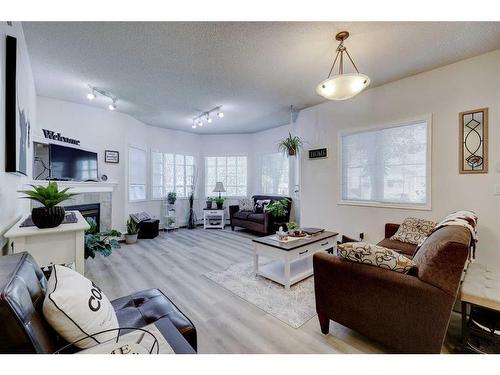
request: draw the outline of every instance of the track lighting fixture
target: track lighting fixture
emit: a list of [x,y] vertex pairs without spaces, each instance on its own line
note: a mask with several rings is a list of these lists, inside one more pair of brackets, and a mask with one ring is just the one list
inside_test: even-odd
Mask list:
[[218,106],[206,111],[205,111],[201,113],[197,116],[193,118],[193,123],[192,128],[195,129],[199,126],[200,127],[202,127],[204,123],[203,120],[205,120],[207,124],[209,124],[213,123],[213,118],[211,115],[212,113],[216,113],[217,118],[223,119],[224,115],[224,114],[221,110],[222,106]]
[[91,91],[86,96],[88,100],[94,100],[97,96],[97,94],[108,98],[111,99],[112,103],[108,105],[108,109],[114,112],[117,108],[117,104],[116,103],[118,99],[111,93],[103,89],[98,88],[90,85],[88,85]]

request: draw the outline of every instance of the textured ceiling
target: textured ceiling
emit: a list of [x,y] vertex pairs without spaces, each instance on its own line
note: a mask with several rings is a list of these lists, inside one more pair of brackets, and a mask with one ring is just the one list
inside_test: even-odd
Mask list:
[[191,131],[191,120],[197,113],[222,104],[226,117],[193,131],[197,133],[248,133],[289,123],[289,106],[304,108],[324,101],[315,92],[316,85],[326,77],[334,56],[337,43],[334,39],[335,32],[346,29],[352,34],[345,43],[360,71],[370,76],[372,87],[500,48],[500,23],[471,23],[443,22],[439,23],[397,22],[314,23],[310,22],[187,22],[183,23],[103,22],[25,22],[23,26],[33,67],[37,91],[39,95],[105,108],[106,102],[102,99],[89,102],[86,98],[88,84],[106,89],[118,97],[118,109],[150,125]]

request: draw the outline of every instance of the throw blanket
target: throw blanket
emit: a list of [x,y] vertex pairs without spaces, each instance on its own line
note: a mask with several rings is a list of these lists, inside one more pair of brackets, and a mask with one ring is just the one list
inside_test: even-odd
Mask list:
[[[438,223],[431,233],[432,233],[441,228],[448,226],[461,226],[466,228],[470,231],[472,238],[471,249],[469,249],[469,259],[475,259],[476,245],[478,240],[477,233],[477,226],[478,218],[476,214],[472,211],[465,210],[461,210],[452,213],[448,215]],[[420,244],[417,249],[420,248],[421,244]]]

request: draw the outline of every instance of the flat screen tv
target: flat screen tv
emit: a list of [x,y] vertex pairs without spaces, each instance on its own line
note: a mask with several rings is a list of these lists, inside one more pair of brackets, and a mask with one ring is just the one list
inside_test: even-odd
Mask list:
[[50,178],[52,179],[80,181],[97,180],[98,176],[98,158],[97,153],[50,143],[49,148]]

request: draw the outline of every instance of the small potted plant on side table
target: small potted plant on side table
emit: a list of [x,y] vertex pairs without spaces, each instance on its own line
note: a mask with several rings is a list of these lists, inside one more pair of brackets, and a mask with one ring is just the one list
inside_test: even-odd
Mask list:
[[130,217],[127,221],[127,234],[125,234],[125,240],[126,244],[132,244],[137,242],[138,235],[139,231],[139,225],[131,218]]
[[213,201],[214,203],[214,198],[210,197],[209,196],[206,200],[206,208],[208,209],[212,209]]
[[218,211],[219,210],[223,209],[223,204],[225,200],[225,198],[223,197],[216,197],[214,200],[217,206]]
[[60,203],[78,194],[79,193],[66,193],[69,189],[68,187],[60,191],[56,182],[49,182],[46,187],[42,186],[30,185],[33,190],[23,190],[18,192],[25,194],[24,198],[37,201],[43,205],[43,207],[36,207],[32,209],[31,218],[34,224],[39,228],[53,228],[58,226],[63,222],[65,215],[65,208],[57,205]]

